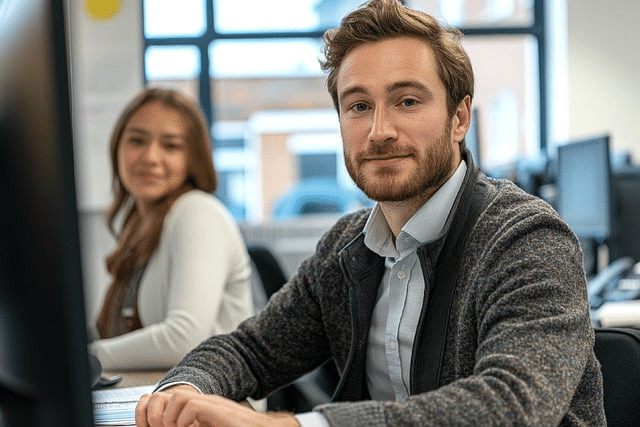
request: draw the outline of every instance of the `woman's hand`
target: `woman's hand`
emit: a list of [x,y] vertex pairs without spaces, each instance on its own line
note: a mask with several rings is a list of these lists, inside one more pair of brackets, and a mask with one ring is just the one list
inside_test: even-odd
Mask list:
[[189,386],[176,386],[161,392],[142,396],[136,408],[136,427],[300,427],[293,414],[275,413],[260,413],[241,404],[223,397],[212,395],[204,395]]

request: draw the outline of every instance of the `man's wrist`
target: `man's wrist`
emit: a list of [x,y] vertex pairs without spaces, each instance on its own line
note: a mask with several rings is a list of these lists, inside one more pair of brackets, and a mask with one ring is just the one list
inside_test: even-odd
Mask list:
[[186,382],[171,382],[156,388],[153,392],[163,391],[165,392],[169,391],[169,389],[189,391],[196,392],[203,394],[201,390],[193,384]]
[[282,427],[301,427],[301,425],[297,419],[295,414],[291,412],[277,411],[273,412],[269,412],[270,415],[283,421]]

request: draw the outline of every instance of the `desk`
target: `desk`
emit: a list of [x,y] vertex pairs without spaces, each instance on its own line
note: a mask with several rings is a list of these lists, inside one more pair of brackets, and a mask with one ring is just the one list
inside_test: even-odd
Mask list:
[[635,300],[630,300],[606,302],[598,309],[595,311],[594,316],[602,327],[623,327],[640,328],[640,300],[634,299]]
[[116,388],[133,387],[137,386],[154,385],[163,377],[166,372],[165,370],[155,371],[149,370],[151,371],[109,371],[103,372],[103,375],[110,377],[116,375],[122,376],[122,380],[114,386]]

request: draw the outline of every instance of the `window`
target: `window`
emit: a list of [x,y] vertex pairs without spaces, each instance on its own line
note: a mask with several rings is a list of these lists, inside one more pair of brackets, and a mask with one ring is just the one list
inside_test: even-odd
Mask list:
[[182,0],[178,1],[170,0],[143,0],[143,21],[144,34],[146,38],[194,37],[199,37],[204,35],[207,29],[206,20],[206,0]]
[[[220,179],[217,195],[238,219],[260,221],[272,218],[279,200],[312,177],[330,179],[347,194],[357,191],[348,178],[343,166],[337,118],[318,61],[321,56],[321,36],[325,29],[336,26],[344,15],[361,4],[362,0],[182,0],[178,3],[168,0],[143,0],[145,47],[145,78],[149,84],[174,87],[191,95],[199,101],[212,124],[213,156]],[[545,146],[544,69],[544,49],[543,0],[406,0],[408,6],[427,11],[445,23],[462,29],[465,34],[464,45],[471,57],[476,77],[476,96],[474,100],[481,165],[484,169],[500,168],[522,156],[535,155]]]

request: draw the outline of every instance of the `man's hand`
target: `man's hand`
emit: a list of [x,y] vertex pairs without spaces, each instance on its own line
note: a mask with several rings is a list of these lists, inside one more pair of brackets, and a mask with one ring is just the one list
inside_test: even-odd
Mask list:
[[136,427],[300,427],[293,415],[277,413],[273,414],[257,412],[241,404],[219,396],[201,394],[191,387],[187,386],[175,386],[164,391],[142,396],[136,408]]

